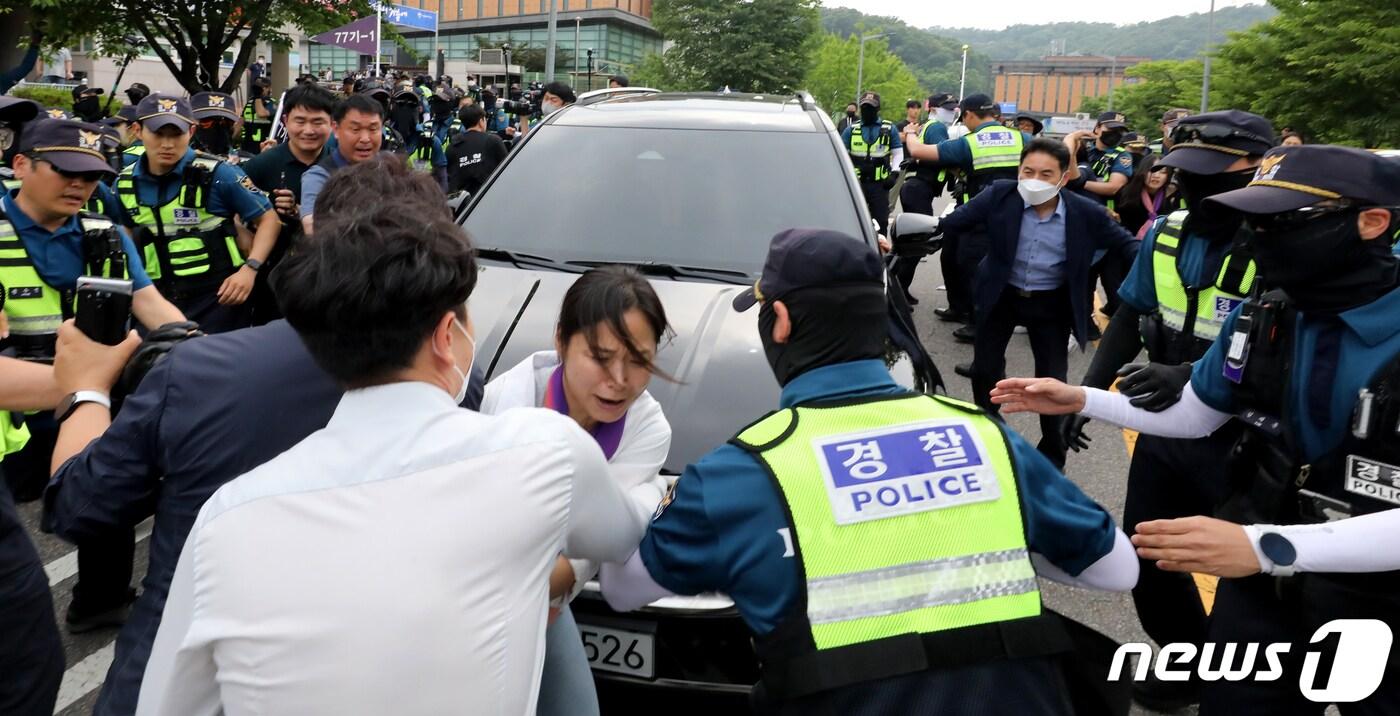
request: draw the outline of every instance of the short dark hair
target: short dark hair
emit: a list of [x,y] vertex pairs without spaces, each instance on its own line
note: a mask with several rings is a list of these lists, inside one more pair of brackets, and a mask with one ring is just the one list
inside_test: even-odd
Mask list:
[[328,90],[314,83],[303,83],[288,91],[282,103],[281,110],[284,116],[294,109],[299,107],[312,112],[324,112],[329,115],[333,114],[336,110],[338,100],[335,95]]
[[630,80],[625,74],[618,74],[611,77],[609,81],[616,82],[621,87],[625,88],[630,86]]
[[[425,202],[420,209],[428,213],[451,217],[446,198],[440,187],[430,174],[413,170],[408,163],[388,153],[382,153],[356,165],[356,171],[343,178],[342,174],[350,171],[349,167],[333,173],[317,197],[316,212],[318,219],[336,213],[353,211],[358,208],[370,207],[383,201],[386,196],[410,196]],[[362,169],[358,168],[361,164],[369,165]]]
[[1071,158],[1067,146],[1062,142],[1056,139],[1038,137],[1027,143],[1021,154],[1021,160],[1024,161],[1025,157],[1032,153],[1038,152],[1047,154],[1056,159],[1062,171],[1067,171]]
[[562,99],[566,103],[574,103],[577,98],[574,92],[570,86],[560,81],[555,81],[547,84],[543,87],[543,92],[552,94]]
[[905,105],[906,109],[911,108],[922,108],[923,106],[918,100],[914,99],[907,100]]
[[486,112],[482,107],[476,104],[471,104],[461,109],[459,113],[459,117],[463,125],[468,128],[473,127],[486,118]]
[[339,102],[335,107],[332,117],[337,122],[342,121],[348,112],[353,110],[360,113],[374,115],[384,121],[386,114],[383,104],[366,94],[356,93]]
[[618,338],[633,358],[644,363],[650,372],[661,375],[652,362],[645,356],[628,330],[624,314],[634,309],[640,311],[653,331],[658,345],[670,327],[662,304],[649,281],[635,269],[627,266],[610,265],[591,269],[578,278],[568,290],[563,298],[557,328],[557,340],[566,345],[575,335],[582,334],[591,350],[597,351],[597,327],[605,323]]
[[389,160],[371,160],[345,168],[332,176],[321,196],[330,204],[338,192],[359,197],[371,185],[378,196],[398,197],[392,202],[379,201],[318,214],[317,233],[283,261],[272,277],[282,311],[319,366],[339,382],[352,389],[384,383],[409,366],[444,314],[450,311],[465,320],[465,305],[476,284],[477,268],[470,240],[448,213],[440,190],[424,196],[413,172],[387,175]]

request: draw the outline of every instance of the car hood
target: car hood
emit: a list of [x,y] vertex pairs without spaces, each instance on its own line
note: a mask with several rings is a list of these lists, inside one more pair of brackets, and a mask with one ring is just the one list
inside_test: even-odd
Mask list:
[[[677,474],[688,464],[730,439],[743,427],[778,407],[780,390],[763,353],[756,326],[758,310],[738,313],[731,308],[732,299],[745,287],[718,283],[654,280],[652,284],[664,306],[675,336],[662,339],[656,360],[659,369],[677,380],[653,377],[648,389],[672,424],[673,442],[664,470]],[[568,273],[483,264],[469,307],[478,343],[477,365],[486,371],[486,380],[499,376],[534,352],[553,349],[558,313],[564,294],[579,276]]]

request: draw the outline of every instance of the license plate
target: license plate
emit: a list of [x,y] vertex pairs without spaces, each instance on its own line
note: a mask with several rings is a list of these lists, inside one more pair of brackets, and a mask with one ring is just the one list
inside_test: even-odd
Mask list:
[[651,679],[654,675],[654,638],[652,634],[642,632],[596,626],[591,624],[579,624],[579,630],[589,664],[594,669]]

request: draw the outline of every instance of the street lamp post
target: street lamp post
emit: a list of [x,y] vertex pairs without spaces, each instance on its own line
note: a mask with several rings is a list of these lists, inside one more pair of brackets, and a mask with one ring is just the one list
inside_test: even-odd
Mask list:
[[855,101],[859,102],[863,86],[863,74],[864,46],[867,41],[883,37],[888,33],[875,33],[860,37],[857,84],[855,95]]
[[1201,113],[1205,114],[1208,110],[1212,48],[1212,42],[1214,34],[1214,18],[1215,0],[1211,0],[1208,27],[1208,33],[1205,50],[1206,49],[1203,66],[1203,80],[1201,94]]
[[967,59],[969,45],[965,44],[962,47],[962,63],[959,90],[959,101],[965,96],[965,86]]

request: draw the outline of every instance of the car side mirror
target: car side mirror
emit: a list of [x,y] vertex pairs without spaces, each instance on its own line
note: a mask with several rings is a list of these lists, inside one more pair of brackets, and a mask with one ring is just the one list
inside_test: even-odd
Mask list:
[[460,220],[469,201],[471,194],[466,191],[460,191],[452,194],[447,197],[447,204],[455,219]]
[[894,218],[891,224],[890,232],[895,254],[903,256],[914,256],[931,254],[941,248],[941,238],[936,238],[939,233],[939,217],[909,212],[904,212]]

